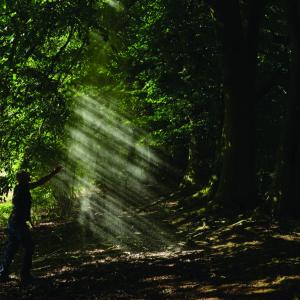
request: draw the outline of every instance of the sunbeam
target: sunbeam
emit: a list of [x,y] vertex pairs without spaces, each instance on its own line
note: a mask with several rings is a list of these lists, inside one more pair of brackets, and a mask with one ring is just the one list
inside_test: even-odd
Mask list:
[[123,8],[123,6],[120,1],[112,0],[106,0],[103,2],[105,2],[110,5],[110,6],[114,8],[118,11],[121,11]]
[[[154,201],[158,196],[159,184],[155,175],[157,167],[165,164],[151,150],[148,146],[139,143],[139,139],[143,133],[129,126],[128,119],[122,115],[115,109],[100,97],[96,99],[83,94],[77,100],[74,121],[67,126],[70,138],[68,158],[72,165],[76,165],[77,172],[75,177],[77,194],[80,210],[78,220],[83,227],[88,229],[103,239],[125,248],[130,249],[138,247],[143,249],[160,248],[166,248],[172,245],[172,239],[160,221],[155,222],[149,219],[146,214],[142,215],[138,212],[140,208]],[[65,178],[74,176],[74,170],[67,168]]]

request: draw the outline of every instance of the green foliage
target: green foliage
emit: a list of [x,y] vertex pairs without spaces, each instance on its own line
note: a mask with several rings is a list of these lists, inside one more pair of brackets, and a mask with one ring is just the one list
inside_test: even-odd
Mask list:
[[[130,89],[131,98],[127,97],[125,105],[137,116],[136,123],[150,131],[150,142],[156,145],[165,144],[169,145],[176,144],[189,143],[190,135],[200,130],[202,135],[209,129],[213,129],[212,123],[216,123],[213,115],[208,116],[208,111],[211,111],[218,101],[219,75],[218,66],[218,58],[215,51],[219,48],[214,39],[214,27],[209,17],[204,12],[209,9],[201,3],[195,3],[195,1],[178,1],[175,6],[171,1],[144,1],[138,1],[125,12],[128,16],[128,26],[123,34],[125,46],[120,55],[124,60],[116,66],[123,72],[126,67],[123,79]],[[125,60],[126,66],[121,65]]]
[[1,54],[0,73],[2,79],[0,95],[1,103],[0,125],[1,147],[0,168],[6,171],[11,178],[18,167],[27,167],[34,168],[38,163],[45,164],[45,157],[53,157],[54,152],[60,152],[63,145],[64,135],[64,125],[70,113],[70,106],[72,102],[72,94],[69,87],[82,71],[81,63],[84,59],[86,47],[89,41],[89,33],[91,28],[98,26],[98,21],[100,17],[100,8],[103,4],[92,1],[10,1],[3,5],[3,12],[0,17],[1,41],[0,56]]
[[[124,116],[139,133],[140,141],[159,151],[165,151],[166,162],[172,164],[177,172],[173,178],[199,186],[197,195],[208,196],[217,182],[212,176],[219,178],[222,161],[221,141],[223,122],[223,85],[224,69],[222,62],[223,47],[216,12],[204,1],[184,0],[176,1],[166,0],[111,1],[83,0],[70,1],[52,0],[1,1],[0,28],[0,170],[5,173],[7,183],[13,185],[15,171],[20,168],[28,168],[37,176],[43,174],[59,161],[69,163],[66,152],[66,146],[70,138],[65,125],[80,121],[74,117],[74,100],[80,92],[102,95],[106,106],[115,108],[119,114]],[[286,114],[286,95],[288,87],[289,58],[288,32],[282,1],[267,3],[262,25],[259,46],[255,112],[257,147],[257,174],[261,196],[269,189],[276,161],[274,150],[278,144],[278,134]],[[58,192],[53,186],[51,191],[35,195],[48,210],[54,209]],[[247,1],[240,1],[241,17],[246,20]],[[83,171],[72,165],[70,169],[80,175]],[[71,194],[73,181],[66,184],[67,190]]]
[[1,203],[0,206],[0,227],[2,227],[6,226],[7,222],[8,219],[11,212],[12,206],[11,202],[6,202],[8,203]]
[[48,172],[50,167],[66,159],[65,144],[67,137],[65,130],[65,125],[71,114],[74,93],[73,89],[78,79],[85,71],[85,64],[88,60],[87,51],[90,40],[90,31],[97,30],[100,34],[105,35],[106,30],[101,22],[115,10],[104,1],[83,0],[73,1],[62,1],[58,0],[46,1],[2,1],[0,19],[0,74],[1,78],[0,89],[0,172],[4,171],[11,186],[15,184],[15,172],[20,168],[28,168],[33,174],[38,176]]
[[50,187],[44,187],[37,189],[32,192],[33,199],[32,208],[32,219],[33,223],[38,223],[42,221],[44,222],[46,221],[50,221],[54,219],[57,219],[58,215],[58,205],[53,196]]

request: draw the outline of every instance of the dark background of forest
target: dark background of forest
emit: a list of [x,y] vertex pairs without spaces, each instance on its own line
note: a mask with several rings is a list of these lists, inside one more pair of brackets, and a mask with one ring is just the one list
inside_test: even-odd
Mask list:
[[[300,143],[299,129],[300,93],[300,2],[296,0],[277,1],[218,1],[170,0],[112,1],[78,0],[74,1],[18,0],[0,2],[0,149],[1,189],[3,194],[13,187],[17,170],[28,169],[37,178],[59,163],[68,171],[68,175],[41,191],[35,192],[37,215],[58,215],[66,218],[79,203],[74,178],[81,178],[86,172],[78,159],[71,159],[68,150],[72,137],[68,128],[84,123],[74,112],[79,94],[91,95],[100,106],[115,112],[118,130],[124,125],[131,129],[125,136],[129,141],[126,149],[110,137],[110,131],[101,132],[98,128],[90,133],[95,144],[105,145],[112,157],[100,157],[98,167],[104,159],[111,165],[116,151],[125,163],[136,165],[142,161],[136,148],[138,144],[157,156],[162,163],[144,163],[143,167],[155,180],[142,182],[154,189],[158,196],[174,192],[181,196],[180,207],[188,207],[200,214],[214,214],[228,216],[243,214],[257,214],[276,219],[299,217]],[[101,189],[111,190],[132,176],[130,172],[121,172],[118,178],[105,172],[105,177],[89,179],[93,185]],[[2,216],[7,219],[9,208],[2,204]]]

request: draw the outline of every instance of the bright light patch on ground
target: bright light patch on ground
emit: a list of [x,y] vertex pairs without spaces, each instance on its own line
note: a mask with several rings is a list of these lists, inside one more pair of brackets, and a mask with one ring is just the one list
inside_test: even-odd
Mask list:
[[287,241],[294,241],[298,242],[300,241],[300,237],[297,233],[292,235],[284,234],[286,235],[282,234],[276,234],[272,236],[275,238],[281,239]]
[[241,247],[246,248],[244,249],[254,246],[252,247],[258,246],[262,244],[262,242],[258,241],[251,241],[247,242],[241,243],[228,242],[225,244],[216,245],[212,246],[212,249],[221,250],[237,248]]

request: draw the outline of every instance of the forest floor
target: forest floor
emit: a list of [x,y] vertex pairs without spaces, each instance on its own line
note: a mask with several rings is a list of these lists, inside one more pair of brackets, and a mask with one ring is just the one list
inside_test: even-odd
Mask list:
[[[40,278],[34,285],[20,286],[16,270],[20,265],[18,256],[12,270],[12,280],[6,283],[0,283],[0,300],[22,299],[173,299],[300,299],[300,224],[294,223],[284,229],[268,221],[256,221],[244,218],[230,221],[225,219],[212,220],[205,222],[196,219],[186,211],[183,218],[172,214],[166,203],[165,207],[153,207],[144,213],[144,218],[161,226],[171,242],[164,245],[157,245],[144,243],[143,233],[139,234],[141,243],[132,248],[122,246],[122,242],[108,242],[88,232],[84,232],[77,222],[65,222],[41,223],[32,230],[37,246],[34,262],[33,273]],[[4,240],[4,232],[0,231],[1,244]]]

